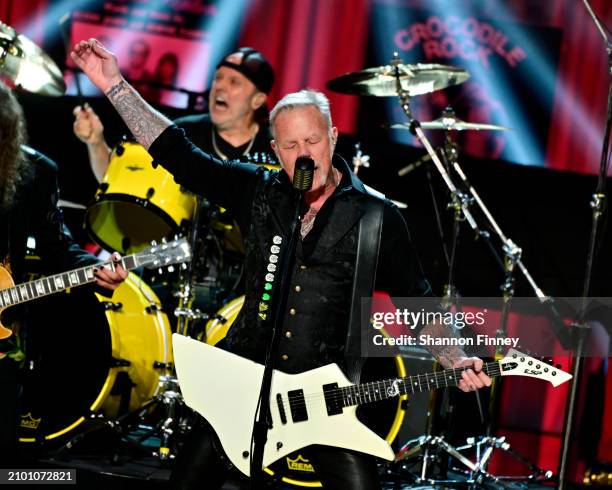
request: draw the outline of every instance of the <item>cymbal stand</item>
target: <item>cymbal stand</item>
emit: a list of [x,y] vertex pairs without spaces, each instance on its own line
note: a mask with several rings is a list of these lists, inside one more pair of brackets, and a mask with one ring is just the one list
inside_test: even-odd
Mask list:
[[[461,211],[468,223],[478,236],[482,236],[489,241],[489,236],[481,232],[469,208],[469,204],[473,201],[477,204],[502,242],[504,251],[507,257],[507,270],[506,283],[513,285],[513,280],[509,282],[508,278],[512,276],[515,264],[519,267],[542,302],[551,306],[548,299],[537,285],[520,259],[520,249],[509,239],[505,236],[477,192],[469,183],[459,164],[455,153],[454,157],[449,159],[452,166],[462,179],[472,199],[468,199],[462,192],[457,189],[445,167],[421,128],[419,122],[414,118],[410,104],[410,95],[401,85],[400,75],[398,66],[403,63],[396,52],[390,64],[396,67],[396,84],[397,92],[402,109],[408,118],[410,131],[417,137],[428,153],[454,199],[458,199],[457,209]],[[434,444],[459,461],[469,469],[469,481],[479,484],[486,480],[508,488],[517,488],[486,472],[486,466],[490,457],[490,451],[484,451],[485,458],[480,461],[473,463],[440,437],[426,436],[425,440],[417,442],[413,447],[404,447],[400,452],[407,450],[412,454],[422,448],[425,444],[429,445]],[[502,447],[501,442],[489,437],[486,442],[493,447]],[[565,332],[557,332],[560,339]],[[507,293],[514,292],[512,287]],[[424,459],[423,464],[428,464]],[[543,473],[549,473],[539,470]]]
[[[419,123],[413,116],[410,104],[410,94],[401,87],[400,75],[397,66],[402,63],[396,52],[390,65],[396,66],[396,87],[401,106],[409,121],[410,130],[418,139],[422,143],[451,193],[453,206],[457,208],[474,231],[479,234],[479,228],[469,208],[470,200],[455,186],[438,155],[425,135]],[[442,450],[450,456],[454,457],[467,467],[472,472],[477,472],[482,481],[486,480],[506,488],[513,488],[512,486],[499,481],[494,476],[479,468],[467,458],[460,453],[441,436],[428,435],[408,442],[399,452],[404,455],[399,459],[403,459],[422,452],[424,456],[422,462],[421,477],[417,478],[417,483],[434,483],[438,482],[427,477],[429,463],[437,457],[429,454],[436,450]]]
[[586,320],[588,304],[588,297],[590,293],[593,268],[597,259],[602,232],[601,225],[607,210],[607,199],[606,180],[610,156],[609,151],[610,134],[612,130],[612,33],[595,12],[587,0],[583,0],[584,5],[604,40],[606,46],[608,65],[608,91],[606,119],[597,185],[591,199],[592,218],[582,295],[581,305],[578,317],[572,324],[572,330],[575,340],[575,346],[573,352],[572,372],[573,378],[571,382],[569,395],[566,404],[566,409],[559,462],[559,490],[565,490],[569,484],[570,460],[576,429],[578,414],[579,385],[584,371],[584,356],[586,344],[591,328]]
[[[511,448],[505,437],[493,437],[494,425],[499,406],[501,387],[501,378],[495,378],[492,383],[488,411],[488,416],[486,430],[486,435],[478,438],[469,438],[466,445],[456,449],[461,450],[476,449],[477,468],[486,469],[494,449],[500,449],[522,463],[529,468],[532,474],[522,478],[528,481],[540,481],[552,478],[552,472],[541,469]],[[505,277],[501,287],[503,298],[500,323],[496,331],[496,338],[506,338],[508,320],[515,291],[515,280],[514,273],[523,251],[512,240],[506,239],[503,247],[504,257],[503,266]],[[486,216],[490,217],[490,223],[500,230],[488,209],[474,188],[469,182],[465,173],[460,166],[458,155],[458,147],[453,143],[453,150],[449,154],[448,160],[454,170],[460,177],[465,187]],[[502,347],[498,346],[495,351],[495,359],[501,359],[504,354]],[[494,255],[499,261],[499,256],[495,250]],[[515,481],[522,477],[510,477]],[[469,478],[474,478],[475,474],[470,474]],[[510,478],[501,476],[497,478],[505,479]]]

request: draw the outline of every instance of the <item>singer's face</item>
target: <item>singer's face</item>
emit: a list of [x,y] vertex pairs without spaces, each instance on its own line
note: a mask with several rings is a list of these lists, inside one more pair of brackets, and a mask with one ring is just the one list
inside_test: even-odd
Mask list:
[[333,182],[332,169],[332,157],[337,137],[337,127],[329,129],[320,111],[315,106],[307,106],[283,111],[278,114],[274,122],[274,132],[275,138],[272,142],[272,146],[288,177],[293,181],[294,170],[296,159],[301,156],[309,156],[315,161],[315,169],[312,192],[321,189],[329,182]]

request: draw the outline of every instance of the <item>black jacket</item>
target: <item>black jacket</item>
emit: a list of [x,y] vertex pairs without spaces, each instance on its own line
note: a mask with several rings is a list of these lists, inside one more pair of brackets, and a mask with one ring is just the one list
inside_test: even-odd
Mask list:
[[58,199],[57,170],[56,164],[46,157],[34,150],[24,147],[33,165],[32,175],[19,189],[13,206],[10,211],[0,214],[0,260],[4,259],[8,252],[10,259],[10,265],[15,283],[24,282],[27,268],[25,262],[29,244],[30,252],[41,258],[42,273],[47,274],[60,272],[99,262],[95,257],[78,247],[64,223],[62,211],[57,206]]
[[[318,213],[312,230],[298,246],[296,266],[291,277],[291,290],[287,307],[277,367],[287,372],[300,372],[332,361],[341,363],[351,306],[351,294],[357,247],[357,226],[363,213],[363,201],[370,198],[362,184],[341,159],[335,159],[334,164],[343,174],[342,181]],[[267,280],[268,264],[275,235],[281,236],[286,240],[293,213],[293,190],[285,171],[271,172],[255,165],[219,161],[195,147],[175,125],[162,133],[149,150],[154,159],[170,171],[177,182],[195,192],[206,195],[211,201],[232,211],[245,235],[247,292],[244,305],[226,338],[230,351],[258,361],[262,361],[267,338],[266,322],[262,321],[260,304]],[[384,290],[395,296],[421,296],[428,291],[406,224],[396,207],[386,200],[375,289]]]

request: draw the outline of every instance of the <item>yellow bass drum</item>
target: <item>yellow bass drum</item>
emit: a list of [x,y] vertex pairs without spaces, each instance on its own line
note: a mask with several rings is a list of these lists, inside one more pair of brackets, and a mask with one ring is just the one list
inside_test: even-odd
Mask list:
[[31,311],[31,347],[27,349],[33,359],[32,369],[25,376],[20,427],[20,442],[25,443],[43,443],[56,440],[63,442],[77,434],[91,414],[100,413],[112,418],[139,408],[158,393],[160,376],[172,374],[171,333],[167,316],[161,310],[161,305],[152,290],[131,272],[126,281],[119,286],[110,299],[81,288],[29,303]]
[[112,150],[110,162],[93,202],[86,212],[85,225],[92,238],[100,245],[108,250],[118,251],[125,254],[138,252],[148,246],[152,240],[158,240],[180,229],[184,223],[191,221],[196,203],[195,196],[183,190],[174,180],[173,176],[160,166],[153,168],[152,158],[140,144],[129,142],[122,142]]
[[[359,419],[379,435],[391,443],[395,440],[401,427],[405,413],[406,394],[398,399],[378,402],[375,407],[366,405],[360,407],[357,413]],[[297,452],[285,457],[264,470],[271,478],[298,487],[318,487],[322,486],[316,475],[316,469],[301,453]],[[223,306],[217,313],[214,318],[208,321],[206,327],[206,342],[214,345],[224,338],[228,330],[236,318],[244,302],[244,296],[240,296]],[[366,382],[396,377],[403,377],[407,375],[403,360],[399,355],[394,358],[374,358],[366,360],[362,373],[361,382]]]

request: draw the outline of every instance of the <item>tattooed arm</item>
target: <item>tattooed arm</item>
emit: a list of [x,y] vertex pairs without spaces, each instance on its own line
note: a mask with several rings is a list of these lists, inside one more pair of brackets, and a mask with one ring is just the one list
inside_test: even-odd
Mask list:
[[[462,378],[459,383],[459,388],[463,391],[470,391],[487,386],[491,386],[491,379],[482,371],[483,361],[475,357],[468,357],[462,349],[457,346],[440,346],[430,345],[427,347],[430,352],[440,363],[444,368],[455,368],[464,367],[468,368],[462,374]],[[429,324],[422,329],[419,335],[426,335],[432,338],[450,338],[455,337],[454,333],[449,326],[439,323],[433,323]]]
[[112,53],[107,50],[94,38],[87,41],[82,41],[76,45],[70,55],[75,64],[80,68],[97,87],[103,91],[114,106],[138,142],[148,150],[153,142],[172,122],[153,108],[125,81],[121,75],[116,58]]

